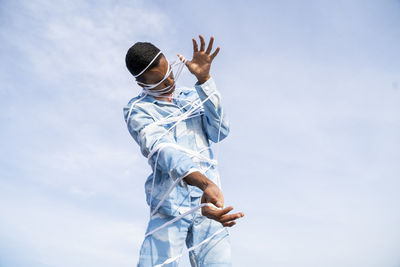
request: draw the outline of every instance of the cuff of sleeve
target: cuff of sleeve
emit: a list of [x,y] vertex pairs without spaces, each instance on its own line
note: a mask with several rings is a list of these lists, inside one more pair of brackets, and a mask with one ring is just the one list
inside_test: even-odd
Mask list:
[[191,173],[196,172],[194,171],[199,171],[196,164],[194,164],[192,160],[186,159],[181,159],[178,165],[170,171],[170,176],[174,179],[182,179]]
[[199,171],[197,172],[201,172],[199,169],[195,168],[190,168],[190,169],[178,178],[180,180],[184,178],[188,175],[189,175],[194,172]]
[[203,92],[207,96],[216,91],[216,87],[214,79],[211,76],[207,81],[202,84],[199,84],[198,81],[195,85],[196,90],[199,91],[199,90]]

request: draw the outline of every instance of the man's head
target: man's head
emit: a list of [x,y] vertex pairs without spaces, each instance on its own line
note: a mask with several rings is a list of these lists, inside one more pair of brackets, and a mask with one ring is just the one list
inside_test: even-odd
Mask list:
[[[150,84],[155,84],[159,82],[163,79],[166,74],[168,70],[168,62],[162,53],[157,56],[160,51],[160,49],[148,42],[137,42],[129,49],[126,55],[125,59],[126,65],[129,71],[132,75],[136,77],[137,82],[141,83]],[[161,89],[170,86],[174,84],[174,78],[172,73],[162,82],[151,90]],[[147,66],[147,68],[142,74],[138,76],[137,75],[141,73]]]

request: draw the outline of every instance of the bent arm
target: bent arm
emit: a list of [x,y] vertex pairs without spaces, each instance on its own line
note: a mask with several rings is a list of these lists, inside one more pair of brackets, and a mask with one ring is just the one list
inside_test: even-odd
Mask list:
[[[235,220],[244,216],[243,213],[227,214],[234,208],[230,207],[224,208],[224,200],[222,192],[216,185],[199,171],[198,172],[197,166],[187,154],[177,149],[175,140],[169,136],[167,131],[163,127],[156,125],[154,119],[143,110],[132,110],[131,114],[128,108],[124,108],[125,121],[127,122],[129,132],[139,145],[144,156],[148,158],[154,172],[157,167],[168,172],[171,177],[177,179],[183,179],[189,184],[200,188],[203,192],[202,203],[211,203],[221,209],[215,209],[206,206],[202,208],[202,214],[211,219],[218,221],[224,226],[232,227],[235,224]],[[128,118],[128,114],[132,115]],[[155,163],[157,160],[157,166]]]
[[196,83],[195,88],[201,100],[204,101],[208,96],[209,98],[203,105],[205,113],[203,120],[203,126],[207,134],[209,139],[215,143],[224,139],[229,133],[229,123],[226,116],[221,104],[221,94],[217,91],[215,83],[211,76],[207,81],[202,84]]
[[157,125],[151,115],[142,109],[138,108],[133,108],[129,120],[127,117],[129,112],[126,107],[124,110],[125,119],[127,123],[129,132],[140,147],[142,154],[146,157],[153,170],[158,169],[168,173],[171,178],[176,179],[181,179],[191,173],[198,170],[198,166],[187,153],[179,149],[179,147],[176,143],[174,138],[170,136],[165,128],[159,125]]

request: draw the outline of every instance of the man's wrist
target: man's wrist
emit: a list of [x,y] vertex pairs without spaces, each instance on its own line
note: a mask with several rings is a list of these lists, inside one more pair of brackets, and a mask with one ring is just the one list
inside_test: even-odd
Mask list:
[[203,84],[208,81],[211,77],[212,76],[208,75],[204,77],[197,77],[198,83],[199,84]]
[[187,175],[184,179],[189,185],[191,185],[195,186],[199,188],[203,191],[211,184],[213,183],[212,181],[208,179],[208,178],[198,171],[196,171]]

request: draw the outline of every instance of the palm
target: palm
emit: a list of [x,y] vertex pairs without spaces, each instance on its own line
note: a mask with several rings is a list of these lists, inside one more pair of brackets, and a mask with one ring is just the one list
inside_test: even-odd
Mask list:
[[193,58],[192,60],[187,62],[187,66],[190,72],[195,75],[198,74],[205,73],[209,73],[212,61],[210,55],[209,55],[204,52],[194,52],[193,54]]
[[[212,61],[218,53],[221,47],[219,47],[210,55],[215,37],[211,37],[208,45],[205,51],[205,42],[203,37],[199,34],[200,42],[200,51],[198,45],[195,39],[192,39],[193,45],[193,57],[191,61],[186,61],[186,65],[191,73],[195,75],[200,83],[205,82],[210,76],[209,74]],[[184,62],[184,57],[178,53],[179,58]]]

